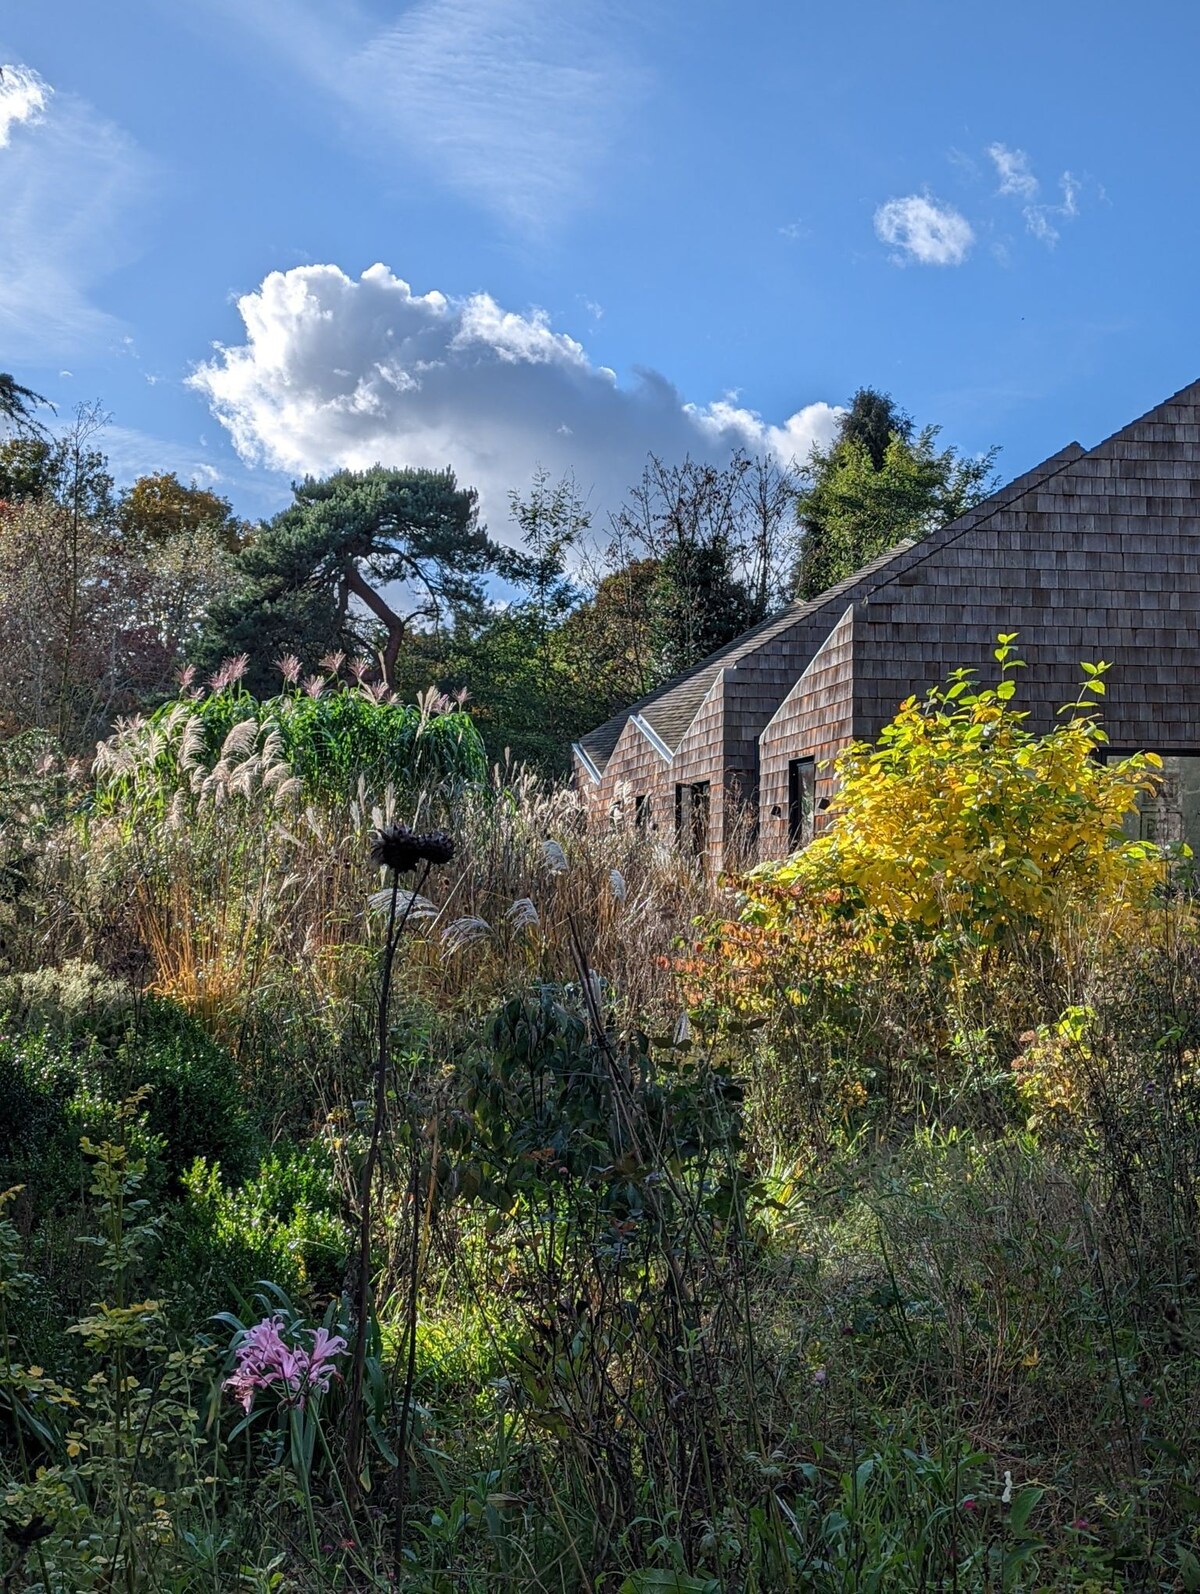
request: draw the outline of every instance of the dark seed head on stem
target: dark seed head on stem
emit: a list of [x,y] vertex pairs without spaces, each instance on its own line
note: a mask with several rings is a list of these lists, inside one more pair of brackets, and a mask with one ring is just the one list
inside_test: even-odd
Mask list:
[[415,870],[420,863],[425,862],[431,865],[444,865],[453,858],[455,851],[454,841],[446,832],[440,830],[417,834],[407,824],[395,823],[384,827],[373,833],[370,854],[373,863],[397,873],[403,873]]

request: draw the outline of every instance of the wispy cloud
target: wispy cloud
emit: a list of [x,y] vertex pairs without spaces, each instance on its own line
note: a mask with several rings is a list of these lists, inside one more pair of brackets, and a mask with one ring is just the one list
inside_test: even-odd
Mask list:
[[1039,192],[1039,182],[1030,169],[1028,157],[1024,150],[1010,148],[999,142],[994,142],[987,147],[987,153],[995,166],[999,182],[998,194],[1032,200]]
[[[94,302],[93,288],[128,248],[129,206],[141,189],[146,172],[144,157],[121,130],[73,94],[56,93],[28,67],[5,65],[0,83],[23,85],[8,103],[26,107],[26,114],[8,116],[0,156],[0,345],[11,362],[57,356],[117,333],[117,325]],[[17,121],[23,122],[22,137],[10,136]]]
[[436,177],[521,231],[543,233],[583,203],[605,159],[650,82],[632,36],[631,12],[621,0],[562,0],[552,7],[543,0],[416,0],[394,24],[374,29],[351,7],[333,8],[307,0],[208,0],[231,19],[269,39],[280,56],[341,107],[363,134],[363,154],[421,161]]
[[1042,188],[1030,165],[1028,156],[1023,150],[1011,149],[1002,143],[996,142],[988,146],[987,152],[995,167],[999,180],[998,195],[1025,200],[1022,211],[1027,230],[1036,238],[1052,248],[1060,238],[1059,223],[1072,220],[1078,215],[1078,203],[1081,186],[1070,171],[1064,171],[1059,180],[1061,201],[1055,204],[1038,200]]
[[612,370],[593,364],[581,342],[553,328],[544,313],[507,311],[485,292],[457,301],[435,290],[420,295],[381,264],[355,280],[330,263],[273,273],[239,302],[246,340],[239,346],[219,349],[191,378],[247,462],[294,474],[382,463],[442,466],[451,459],[461,476],[479,489],[485,510],[502,522],[508,492],[540,464],[553,473],[571,470],[599,512],[611,508],[643,468],[649,449],[671,456],[725,457],[737,446],[805,462],[814,445],[831,442],[838,412],[826,402],[810,403],[776,426],[730,398],[706,405],[687,404],[666,377],[643,370],[633,386],[621,386]]
[[1079,213],[1078,201],[1081,184],[1066,170],[1058,181],[1062,198],[1059,204],[1036,204],[1025,207],[1024,213],[1027,228],[1037,238],[1052,248],[1059,238],[1058,223],[1073,220]]
[[874,219],[875,231],[880,240],[894,249],[893,260],[898,264],[917,263],[926,265],[957,266],[965,263],[974,242],[974,232],[966,218],[951,205],[937,200],[926,193],[891,199],[877,209]]
[[21,65],[8,63],[0,67],[0,147],[9,146],[13,127],[20,124],[38,122],[45,110],[53,89],[34,71]]

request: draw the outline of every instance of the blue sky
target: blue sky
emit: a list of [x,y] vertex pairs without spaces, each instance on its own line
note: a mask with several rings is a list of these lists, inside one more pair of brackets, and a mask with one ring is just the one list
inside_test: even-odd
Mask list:
[[107,443],[120,475],[166,467],[214,484],[248,514],[268,513],[285,501],[290,477],[347,463],[450,464],[481,489],[494,530],[503,530],[505,488],[524,484],[534,464],[571,469],[602,511],[638,473],[646,450],[719,454],[738,441],[787,455],[829,435],[833,408],[862,383],[880,386],[966,451],[1002,444],[1000,470],[1011,476],[1074,437],[1088,445],[1200,374],[1194,79],[1200,52],[1200,9],[1176,3],[1135,11],[1111,1],[986,7],[931,0],[849,7],[656,0],[363,0],[63,0],[0,12],[0,365],[60,405],[101,396],[115,421]]

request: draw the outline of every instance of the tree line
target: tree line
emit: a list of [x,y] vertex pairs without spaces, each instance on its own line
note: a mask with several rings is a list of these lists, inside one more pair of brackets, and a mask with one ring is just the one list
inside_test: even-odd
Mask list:
[[297,659],[308,673],[337,655],[389,691],[411,698],[431,684],[468,701],[492,757],[531,763],[552,774],[567,768],[570,741],[798,598],[809,599],[894,545],[930,533],[988,493],[996,450],[974,459],[938,445],[938,427],[918,427],[889,395],[863,387],[842,414],[833,442],[792,467],[741,451],[723,464],[649,457],[642,475],[601,527],[576,482],[539,473],[509,496],[510,537],[499,541],[481,522],[477,494],[452,471],[377,466],[294,483],[291,503],[264,523],[243,521],[223,496],[168,472],[146,475],[118,492],[101,446],[106,418],[98,405],[80,407],[66,426],[48,430],[40,394],[0,375],[0,736],[35,727],[52,733],[67,753],[87,754],[115,719],[170,697],[184,665],[210,674],[228,657],[246,655],[245,684],[259,696],[278,689],[280,660]]

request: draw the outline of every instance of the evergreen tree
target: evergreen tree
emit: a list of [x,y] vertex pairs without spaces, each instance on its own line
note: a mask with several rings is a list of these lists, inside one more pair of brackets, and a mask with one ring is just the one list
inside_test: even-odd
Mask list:
[[252,691],[270,687],[279,655],[293,651],[309,662],[330,651],[378,657],[381,678],[391,686],[401,646],[414,629],[440,626],[455,615],[483,612],[485,574],[510,568],[508,553],[490,540],[478,520],[476,493],[459,486],[452,470],[374,468],[339,472],[324,479],[308,478],[294,488],[294,502],[265,525],[239,556],[241,585],[234,597],[213,605],[200,652],[199,664],[208,669],[229,655],[248,654],[250,663],[247,679]]

